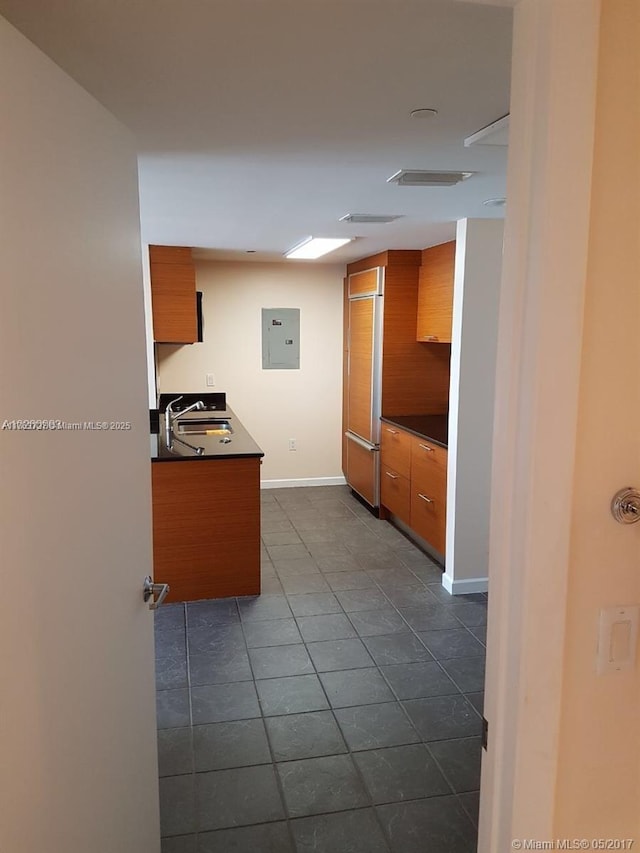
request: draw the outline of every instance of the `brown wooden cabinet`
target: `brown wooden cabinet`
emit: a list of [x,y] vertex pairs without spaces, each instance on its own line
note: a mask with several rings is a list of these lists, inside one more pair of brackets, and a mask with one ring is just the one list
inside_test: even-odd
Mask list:
[[403,430],[383,422],[381,426],[381,458],[382,464],[408,478],[410,477],[411,451],[411,435]]
[[[379,474],[377,470],[376,451],[380,440],[379,415],[439,414],[447,410],[449,381],[449,348],[424,347],[416,341],[416,322],[418,299],[419,270],[422,254],[419,250],[390,250],[348,265],[344,297],[345,347],[344,351],[343,430],[349,437],[343,444],[343,468],[348,484],[374,507],[379,503]],[[374,482],[364,482],[371,475]]]
[[152,463],[153,540],[154,578],[158,583],[169,583],[171,588],[167,601],[186,601],[260,593],[260,459],[256,457],[223,459],[199,459]]
[[447,450],[424,439],[413,436],[411,440],[411,495],[410,526],[418,535],[424,539],[440,554],[445,555],[446,539],[446,494],[447,472]]
[[447,450],[426,439],[418,437],[383,421],[381,436],[381,505],[408,526],[440,555],[444,557],[446,545],[446,508]]
[[381,482],[380,486],[381,504],[402,521],[406,524],[410,524],[410,509],[411,495],[410,480],[393,469],[388,467],[383,463],[381,467]]
[[421,342],[451,343],[452,333],[453,293],[455,261],[455,240],[423,250],[419,276],[419,283],[416,339]]
[[198,340],[195,271],[190,247],[149,246],[154,341],[160,343],[188,344]]

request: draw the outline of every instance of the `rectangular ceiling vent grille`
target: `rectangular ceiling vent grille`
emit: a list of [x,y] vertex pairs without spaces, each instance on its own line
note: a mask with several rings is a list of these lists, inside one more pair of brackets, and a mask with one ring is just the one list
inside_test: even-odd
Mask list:
[[401,186],[442,187],[453,186],[470,177],[473,173],[469,172],[438,171],[416,170],[400,170],[386,180]]
[[363,214],[357,213],[350,213],[340,217],[339,221],[357,224],[388,224],[402,217],[402,215]]

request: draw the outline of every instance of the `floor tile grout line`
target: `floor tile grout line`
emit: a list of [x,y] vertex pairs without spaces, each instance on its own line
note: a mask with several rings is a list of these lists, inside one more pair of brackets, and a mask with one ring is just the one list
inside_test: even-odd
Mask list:
[[[438,768],[443,777],[444,778],[454,794],[457,796],[459,792],[456,791],[454,786],[451,780],[445,771],[444,767],[433,753],[429,747],[429,742],[423,742],[431,758]],[[447,740],[458,740],[453,738]],[[445,742],[443,741],[436,741],[439,742]]]
[[[189,628],[188,621],[189,617],[187,604],[185,601],[184,606],[185,643],[187,676],[187,684],[189,708],[189,724],[192,730],[193,726],[192,688],[191,679],[191,659],[189,647]],[[193,746],[193,731],[192,733],[192,766],[195,773],[195,760]]]
[[359,780],[362,788],[369,800],[369,808],[372,808],[375,820],[390,851],[392,848],[391,841],[387,833],[373,802],[373,797],[366,782],[359,766],[353,756],[353,751],[345,735],[344,731],[336,714],[328,693],[318,671],[317,677],[329,706],[330,711],[335,724],[339,731],[348,754],[352,765]]
[[[325,709],[301,711],[290,714],[283,714],[255,717],[239,720],[220,721],[211,723],[197,724],[194,728],[209,726],[217,726],[235,722],[241,722],[260,721],[266,724],[266,720],[285,719],[292,716],[304,716],[321,713],[331,713],[343,739],[346,748],[346,752],[329,752],[325,754],[303,757],[277,759],[270,749],[270,761],[263,761],[251,764],[240,764],[201,770],[167,773],[160,777],[164,779],[191,776],[200,776],[232,770],[252,769],[272,765],[289,764],[298,762],[344,755],[351,756],[396,749],[409,746],[424,746],[428,748],[430,744],[445,744],[450,742],[469,741],[479,741],[481,735],[467,735],[459,737],[451,737],[429,740],[422,739],[411,743],[403,743],[384,746],[375,746],[359,749],[352,749],[344,739],[339,722],[335,716],[335,710],[348,710],[352,707],[367,707],[366,706],[341,706],[336,708],[330,707]],[[396,705],[401,703],[395,702],[371,703],[378,704]],[[466,791],[458,792],[453,789],[453,793],[470,793]],[[172,731],[176,729],[169,729],[163,731]],[[430,797],[422,797],[422,800]],[[268,729],[266,735],[268,740]]]
[[[439,660],[432,655],[425,642],[417,635],[419,629],[413,627],[399,610],[400,605],[396,605],[387,594],[389,590],[393,591],[394,587],[386,584],[384,586],[373,576],[369,574],[365,565],[361,565],[358,569],[354,568],[354,571],[362,571],[367,574],[369,578],[375,585],[373,588],[381,591],[389,606],[398,613],[407,627],[407,633],[415,637],[416,640],[435,661],[442,672],[456,688],[459,695],[466,695],[460,688],[460,687],[444,668]],[[353,518],[348,520],[356,520],[360,522],[372,535],[376,536],[385,547],[388,547],[389,551],[397,551],[398,549],[394,547],[396,543],[392,542],[387,542],[384,537],[378,535],[381,529],[379,530],[375,529],[376,522],[371,518],[366,518],[366,521],[357,513],[351,511],[351,507],[347,507],[348,511],[352,512]],[[432,598],[435,605],[443,606],[439,598],[435,595],[433,591],[428,588],[429,580],[423,578],[414,572],[409,561],[405,563],[400,554],[395,553],[395,555],[404,568],[415,578],[415,584],[425,589]],[[303,541],[303,543],[310,559],[315,563],[321,575],[330,573],[330,569],[322,568],[318,565],[318,560],[330,561],[331,557],[330,554],[323,557],[315,557],[308,545],[314,545],[310,542],[308,543]],[[407,717],[409,723],[413,729],[413,724],[404,707],[401,700],[397,699],[397,695],[385,677],[381,669],[381,665],[374,661],[372,661],[372,665],[370,668],[376,669],[384,682],[390,686],[392,691],[396,698],[396,704],[400,704],[404,713],[405,717]],[[338,612],[339,615],[346,615],[349,623],[353,624],[349,613],[376,612],[374,611],[346,611],[335,594],[345,590],[337,590],[331,589],[330,593],[336,598],[337,606],[341,608]],[[294,523],[288,514],[286,505],[287,501],[277,505],[281,508],[277,510],[287,516],[287,521],[296,532],[296,536],[303,532],[302,526],[300,527],[300,531],[298,531]],[[382,635],[376,634],[369,637],[359,634],[356,629],[357,637],[366,648],[366,645],[363,641],[371,639],[376,636],[394,636],[395,632],[387,635],[383,634]],[[459,624],[461,628],[465,628],[474,638],[476,641],[482,645],[482,641],[477,638],[469,628],[476,626],[467,626],[458,619],[453,612],[454,617]],[[314,673],[318,679],[323,691],[326,696],[326,691],[320,677],[321,673],[319,673],[313,659],[311,659],[312,666]],[[191,694],[191,677],[190,655],[187,652],[187,659],[188,685],[189,693]],[[344,530],[344,526],[340,531],[340,538],[335,540],[345,544],[348,538]],[[239,620],[242,629],[242,633],[245,640],[245,648],[248,654],[248,645],[246,641],[245,622],[244,620]],[[289,597],[291,595],[296,595],[297,593],[287,593],[283,588],[282,595],[290,606],[291,603]],[[257,694],[257,680],[251,663],[250,662],[251,671],[253,676],[252,681]],[[345,494],[341,494],[339,498],[336,498],[346,506],[346,499],[351,500],[351,498]],[[335,709],[330,706],[329,710],[340,731],[341,729],[335,715]],[[311,641],[306,641],[303,636],[301,639],[304,646],[308,654],[308,642],[323,642],[323,640]],[[192,730],[194,729],[191,704],[191,696],[189,696],[190,706],[190,718],[191,722],[190,726]],[[267,737],[269,744],[272,764],[276,764],[271,747],[271,743],[267,733]],[[293,615],[286,618],[293,618],[297,627],[299,627],[298,620],[305,617]],[[346,747],[354,765],[353,756],[354,751],[346,743]],[[473,824],[473,820],[460,800],[458,800],[465,813]],[[335,516],[338,522],[342,522],[346,518],[342,515]],[[326,516],[324,520],[329,522],[329,528],[332,524],[330,516]],[[261,717],[264,726],[266,726],[266,718],[262,712]],[[258,701],[261,712],[263,711],[261,701],[258,693]],[[274,572],[273,577],[280,578],[274,565]],[[281,792],[281,798],[286,809],[286,806],[283,795]],[[470,655],[467,657],[480,657],[483,655]],[[421,739],[420,743],[426,746],[427,743]],[[345,671],[343,670],[329,670],[332,672]],[[442,740],[454,740],[457,738],[448,738]],[[305,510],[314,508],[310,505],[307,509],[306,505]],[[459,797],[458,793],[454,791],[454,796]],[[375,810],[376,805],[372,801],[372,806]],[[334,526],[337,527],[342,527],[339,523]],[[185,632],[186,630],[186,613],[185,615]],[[365,784],[364,788],[368,793],[368,789]],[[315,593],[299,593],[302,595]],[[476,713],[478,713],[476,708],[472,705]],[[328,614],[313,614],[316,615],[330,615]],[[358,750],[355,752],[363,752],[363,750]],[[257,620],[260,621],[272,621],[270,620]],[[390,572],[394,570],[395,566],[390,570]],[[281,577],[278,582],[281,583],[282,579]],[[427,746],[428,753],[431,754],[431,753]],[[357,639],[355,638],[343,638],[346,639]],[[447,778],[447,783],[451,786]],[[405,634],[404,630],[400,633]],[[277,498],[273,499],[277,502]],[[425,631],[429,629],[421,629]],[[375,705],[379,703],[371,703]],[[460,792],[464,794],[468,792]],[[279,646],[282,647],[286,647],[287,643],[285,646]],[[267,557],[269,555],[267,550]],[[439,767],[438,763],[436,762],[437,766]],[[362,561],[365,562],[366,558]],[[317,549],[321,551],[323,549]],[[270,648],[268,645],[266,648]],[[466,701],[470,703],[468,699]],[[442,774],[446,777],[446,774]]]
[[250,654],[243,622],[241,619],[242,630],[245,641],[250,670],[253,677],[253,685],[257,698],[260,715],[271,759],[271,766],[287,827],[287,832],[294,851],[296,850],[296,846],[295,839],[291,825],[289,811],[285,797],[281,778],[277,768],[270,735],[266,722],[262,700],[257,685],[257,681]]
[[[247,636],[244,629],[244,621],[240,619],[241,628],[249,661],[249,668],[251,671],[253,688],[255,692],[258,703],[258,709],[260,712],[260,719],[269,750],[269,754],[271,758],[271,767],[280,799],[280,802],[287,825],[287,832],[295,850],[296,847],[289,819],[289,812],[284,795],[284,791],[277,767],[269,733],[265,719],[264,710],[256,682],[257,681],[247,642]],[[240,606],[236,597],[236,605],[240,612]]]
[[[290,823],[312,818],[337,815],[342,815],[348,812],[364,812],[372,809],[375,813],[378,808],[391,805],[399,805],[419,803],[426,801],[449,799],[458,799],[461,794],[451,793],[446,793],[427,797],[421,797],[403,800],[391,801],[362,806],[323,812],[315,812],[288,819]],[[286,822],[282,819],[276,819],[272,821],[262,821],[245,824],[219,828],[212,830],[206,830],[200,833],[182,833],[163,836],[163,838],[177,838],[192,835],[212,834],[224,832],[230,830],[269,825]],[[460,792],[466,794],[477,793],[477,791]],[[385,841],[388,837],[384,832]]]

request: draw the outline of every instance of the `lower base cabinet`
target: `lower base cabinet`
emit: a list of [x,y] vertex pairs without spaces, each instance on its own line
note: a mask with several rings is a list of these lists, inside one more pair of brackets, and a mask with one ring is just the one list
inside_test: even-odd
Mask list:
[[421,538],[425,540],[440,554],[445,555],[446,539],[446,512],[445,508],[446,494],[438,493],[435,489],[428,487],[413,486],[411,494],[410,526]]
[[387,509],[405,523],[410,524],[411,491],[410,480],[392,469],[383,465],[381,471],[381,483],[380,487],[381,505]]
[[[439,554],[444,556],[446,545],[446,491],[447,449],[423,439],[395,428],[387,431],[394,434],[385,442],[384,432],[381,451],[381,505],[407,525]],[[403,472],[409,472],[409,477],[403,476]]]
[[440,554],[445,555],[446,539],[446,490],[447,450],[424,439],[412,436],[411,453],[411,509],[410,526],[417,534],[428,542]]
[[348,485],[372,506],[377,505],[376,482],[378,475],[376,468],[377,460],[377,453],[364,447],[359,443],[347,437],[346,448],[346,477]]
[[191,601],[201,599],[260,594],[260,458],[250,457],[226,459],[198,459],[173,462],[152,462],[153,536],[154,580],[158,583],[168,583],[171,589],[166,601]]

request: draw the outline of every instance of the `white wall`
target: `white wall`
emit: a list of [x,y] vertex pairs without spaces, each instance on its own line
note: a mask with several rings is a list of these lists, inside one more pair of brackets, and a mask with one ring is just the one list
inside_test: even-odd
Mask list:
[[6,853],[156,853],[160,848],[155,724],[152,615],[142,602],[142,581],[151,568],[151,505],[143,304],[135,144],[133,138],[101,106],[0,17],[0,241],[0,419],[56,419],[68,421],[131,421],[131,431],[0,431],[0,850]]
[[496,359],[504,221],[489,219],[463,219],[457,224],[449,412],[446,568],[442,584],[452,593],[486,591],[488,578],[491,477]]
[[[261,473],[261,480],[302,480],[318,478],[341,478],[342,368],[342,286],[344,267],[335,265],[308,263],[271,264],[197,261],[196,266],[197,288],[202,291],[205,331],[203,343],[179,347],[159,345],[160,392],[225,391],[229,405],[265,452]],[[262,308],[300,308],[301,329],[300,370],[262,370],[261,339],[261,312]],[[215,373],[216,388],[206,388],[207,372]],[[297,439],[297,452],[288,451],[289,438]]]

